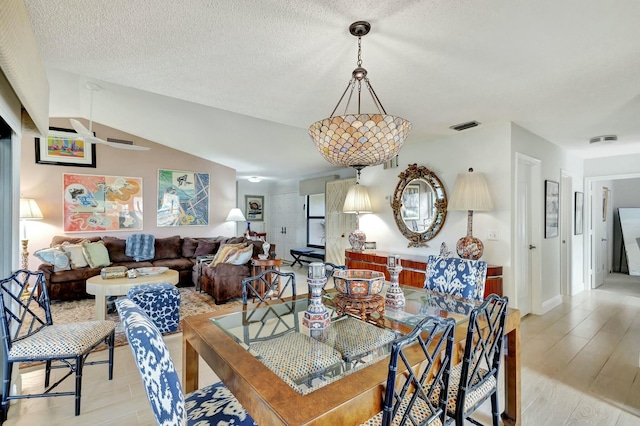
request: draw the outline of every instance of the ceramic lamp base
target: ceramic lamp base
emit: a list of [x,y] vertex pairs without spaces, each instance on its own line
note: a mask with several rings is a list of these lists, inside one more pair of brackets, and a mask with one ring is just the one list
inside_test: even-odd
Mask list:
[[349,233],[348,240],[351,246],[351,250],[359,252],[364,250],[365,245],[366,237],[365,233],[357,229]]
[[480,259],[483,253],[484,246],[482,242],[478,238],[468,235],[460,239],[459,239],[456,245],[456,249],[457,253],[460,258],[472,260],[476,260]]

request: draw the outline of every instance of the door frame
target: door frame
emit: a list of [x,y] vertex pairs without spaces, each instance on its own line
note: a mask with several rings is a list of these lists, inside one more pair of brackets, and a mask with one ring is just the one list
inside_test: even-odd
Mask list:
[[561,243],[560,250],[560,286],[560,295],[569,295],[573,294],[572,276],[572,258],[573,214],[575,206],[573,206],[573,177],[567,170],[561,169],[560,200],[561,211],[560,226],[560,239]]
[[[518,285],[515,279],[519,276],[518,259],[522,256],[528,256],[531,250],[529,269],[531,281],[531,313],[536,314],[542,314],[541,287],[541,274],[540,249],[542,228],[541,224],[542,220],[541,210],[542,206],[541,160],[516,151],[514,161],[515,165],[514,170],[513,201],[513,228],[512,233],[516,241],[513,247],[514,290],[516,302],[518,298]],[[531,222],[530,242],[520,241],[516,227],[518,214],[517,189],[519,185],[519,170],[524,165],[530,166],[531,172],[529,177],[531,184],[530,200],[528,216]],[[523,248],[530,244],[538,248],[534,250],[525,249],[523,254]]]
[[[609,175],[585,177],[584,189],[585,195],[584,225],[588,231],[588,235],[584,242],[583,263],[583,275],[586,279],[584,287],[589,291],[593,290],[593,276],[594,272],[592,267],[593,259],[593,229],[592,222],[594,213],[592,200],[594,195],[593,192],[592,183],[605,180],[615,180],[640,178],[640,173],[630,173],[619,175]],[[607,249],[609,252],[609,243]]]

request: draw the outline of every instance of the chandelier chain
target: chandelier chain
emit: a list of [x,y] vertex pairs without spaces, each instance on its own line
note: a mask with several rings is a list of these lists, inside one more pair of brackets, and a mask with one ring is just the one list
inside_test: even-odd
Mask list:
[[357,65],[359,68],[362,64],[361,53],[361,37],[358,37],[358,56]]

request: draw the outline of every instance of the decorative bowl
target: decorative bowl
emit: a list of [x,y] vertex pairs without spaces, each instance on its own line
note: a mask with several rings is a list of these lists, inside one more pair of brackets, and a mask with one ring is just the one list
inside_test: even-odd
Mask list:
[[143,268],[137,268],[136,270],[140,275],[145,276],[150,276],[157,275],[161,274],[165,272],[170,268],[166,267],[145,267]]
[[385,279],[384,273],[370,270],[346,269],[348,270],[336,270],[333,275],[335,287],[338,292],[352,297],[361,298],[366,298],[378,294],[382,291],[384,285]]
[[268,255],[266,254],[258,254],[258,258],[261,260],[266,260],[268,257]]

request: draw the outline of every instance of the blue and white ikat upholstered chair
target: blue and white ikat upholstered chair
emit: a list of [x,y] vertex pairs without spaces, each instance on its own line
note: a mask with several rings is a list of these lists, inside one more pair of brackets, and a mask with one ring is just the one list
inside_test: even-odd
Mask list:
[[[100,364],[108,364],[108,377],[110,381],[113,376],[113,364],[115,325],[114,321],[90,321],[65,324],[53,324],[48,295],[43,272],[33,272],[26,270],[19,270],[10,277],[0,280],[0,299],[2,338],[4,348],[3,367],[4,380],[2,390],[2,414],[6,420],[10,400],[27,398],[65,396],[75,396],[75,415],[80,415],[80,409],[83,367],[87,365]],[[43,394],[10,395],[12,371],[14,363],[45,361],[45,378]],[[109,352],[108,360],[87,362],[86,360],[92,350],[103,343],[107,344]],[[75,391],[50,392],[59,384],[75,372]],[[68,368],[67,374],[50,386],[51,369]],[[24,291],[32,280],[34,283],[31,291]]]
[[211,425],[255,425],[254,421],[229,390],[222,383],[218,382],[185,395],[183,393],[179,377],[161,333],[148,316],[137,304],[127,298],[122,298],[116,301],[116,307],[123,323],[125,332],[144,384],[147,395],[158,425],[192,425],[196,426]]
[[467,299],[480,300],[484,300],[484,290],[487,272],[487,263],[483,261],[462,259],[458,258],[429,255],[428,260],[424,287],[429,290],[435,291],[440,293],[459,297]]
[[153,284],[144,284],[131,287],[127,292],[127,297],[139,305],[150,318],[158,328],[162,334],[178,331],[179,327],[180,313],[180,292],[174,285],[167,283],[155,283]]

